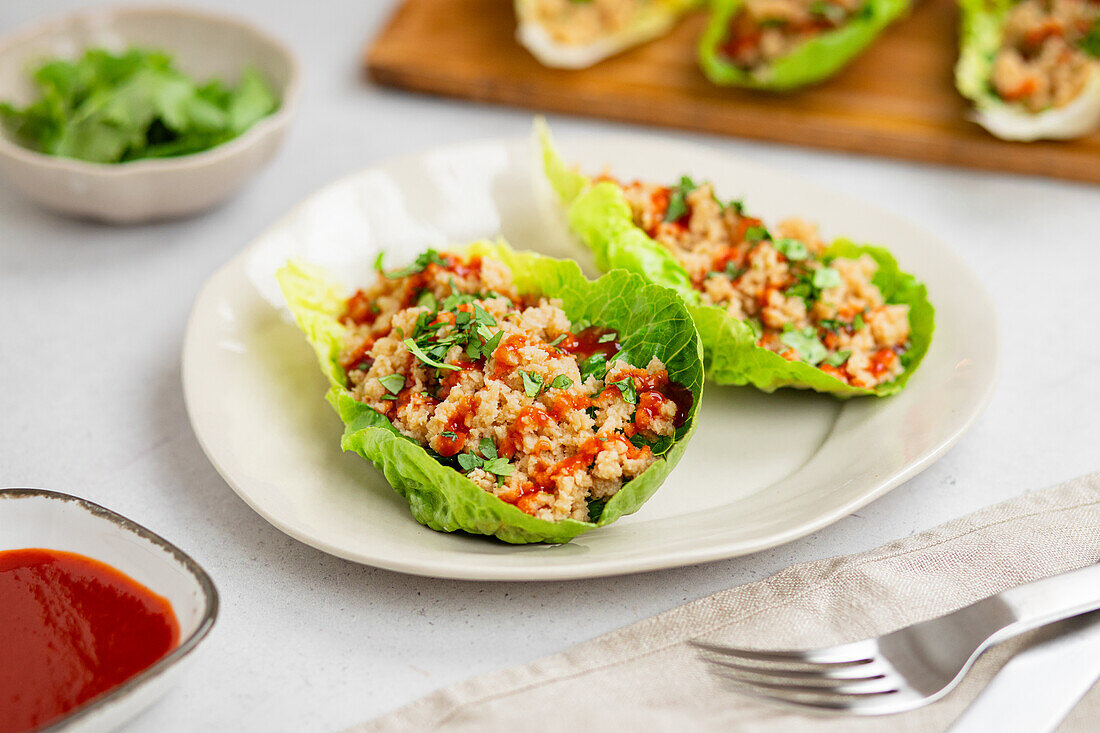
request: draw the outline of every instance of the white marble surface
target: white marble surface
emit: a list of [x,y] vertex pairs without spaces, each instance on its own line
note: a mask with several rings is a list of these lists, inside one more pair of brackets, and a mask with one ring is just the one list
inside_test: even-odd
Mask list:
[[[683,135],[831,186],[912,219],[942,236],[983,276],[998,307],[1004,333],[1004,366],[998,391],[986,414],[957,446],[929,470],[862,511],[808,538],[755,556],[672,571],[574,583],[478,584],[405,577],[332,558],[281,535],[239,500],[205,460],[188,425],[181,396],[179,366],[181,337],[194,294],[207,277],[294,202],[337,176],[395,155],[444,142],[527,133],[530,114],[373,88],[362,81],[358,66],[363,41],[377,31],[395,2],[274,3],[242,0],[234,8],[291,42],[303,58],[305,86],[300,113],[283,151],[243,194],[208,215],[182,222],[118,228],[61,219],[35,208],[0,186],[0,484],[41,487],[76,493],[137,519],[193,554],[215,577],[224,601],[219,622],[185,681],[133,727],[161,731],[218,730],[331,730],[363,720],[469,675],[519,663],[735,584],[762,578],[792,563],[867,549],[1017,494],[1100,468],[1100,342],[1094,324],[1100,268],[1100,189],[1096,187],[908,164],[693,135]],[[26,0],[0,4],[0,32],[86,3]],[[561,137],[616,125],[558,117],[551,122]]]

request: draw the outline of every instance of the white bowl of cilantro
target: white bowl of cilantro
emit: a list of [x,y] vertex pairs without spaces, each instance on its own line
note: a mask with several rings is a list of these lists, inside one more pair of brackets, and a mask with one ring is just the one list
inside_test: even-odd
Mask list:
[[154,7],[91,10],[48,21],[0,40],[0,172],[9,184],[44,206],[63,213],[114,222],[135,222],[183,216],[207,209],[234,193],[271,158],[282,138],[296,104],[299,73],[295,56],[285,45],[250,24],[227,17],[196,11]]

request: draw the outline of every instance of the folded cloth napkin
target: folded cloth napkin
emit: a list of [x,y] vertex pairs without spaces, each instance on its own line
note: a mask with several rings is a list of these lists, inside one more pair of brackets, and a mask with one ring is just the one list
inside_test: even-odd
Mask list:
[[[812,648],[871,637],[951,611],[1018,584],[1100,562],[1100,472],[1002,503],[868,552],[793,566],[771,577],[712,595],[517,668],[486,674],[429,695],[394,712],[351,729],[357,733],[398,730],[507,731],[547,729],[577,731],[639,730],[790,731],[944,731],[1025,640],[1021,637],[989,650],[978,662],[958,689],[933,705],[887,718],[826,717],[787,711],[732,692],[709,675],[688,640],[695,639],[758,648]],[[1079,703],[1059,731],[1096,731],[1100,715],[1099,685]]]

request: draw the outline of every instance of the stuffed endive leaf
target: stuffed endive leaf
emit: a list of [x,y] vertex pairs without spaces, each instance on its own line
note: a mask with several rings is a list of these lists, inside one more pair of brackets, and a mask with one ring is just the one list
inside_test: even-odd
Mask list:
[[509,543],[563,542],[639,509],[678,462],[693,431],[703,381],[700,344],[688,313],[677,295],[622,270],[590,282],[574,263],[511,250],[506,244],[481,242],[457,252],[426,252],[407,268],[379,273],[378,282],[348,298],[342,286],[321,269],[302,263],[290,263],[276,274],[290,309],[307,337],[330,384],[328,399],[346,424],[341,446],[371,461],[408,502],[415,520],[433,529],[493,535]]
[[835,74],[869,46],[885,27],[909,11],[910,0],[792,0],[786,3],[767,0],[714,0],[712,15],[698,46],[699,61],[706,76],[715,84],[778,91],[785,91],[821,81]]
[[1100,3],[1087,1],[1051,3],[1041,0],[961,0],[960,55],[955,69],[956,85],[961,94],[975,103],[972,118],[997,137],[1010,140],[1068,139],[1083,136],[1100,127]]
[[697,185],[686,176],[675,186],[656,186],[636,182],[624,184],[609,178],[589,179],[564,165],[544,129],[540,132],[544,169],[565,210],[570,229],[594,252],[600,270],[627,269],[676,291],[688,306],[704,345],[706,377],[718,384],[751,385],[769,392],[781,387],[807,388],[841,397],[893,394],[901,390],[926,353],[934,326],[934,312],[924,286],[902,271],[886,249],[839,240],[827,245],[816,234],[816,228],[798,220],[783,222],[773,232],[760,220],[746,214],[741,202],[721,203],[707,183]]
[[542,64],[552,67],[571,68],[587,67],[630,47],[644,43],[666,33],[685,12],[700,4],[701,0],[516,0],[517,38]]

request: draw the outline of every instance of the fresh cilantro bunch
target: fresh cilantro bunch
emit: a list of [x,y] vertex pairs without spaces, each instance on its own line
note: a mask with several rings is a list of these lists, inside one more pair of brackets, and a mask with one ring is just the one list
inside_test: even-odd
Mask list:
[[101,49],[90,49],[75,61],[58,59],[45,62],[30,75],[42,97],[20,110],[7,102],[0,102],[0,118],[29,147],[47,154],[101,163],[118,163],[141,159],[180,156],[207,150],[236,137],[278,108],[279,102],[268,83],[254,68],[245,69],[236,88],[229,88],[223,81],[214,79],[200,85],[176,68],[171,57],[163,51],[134,49],[117,54]]

